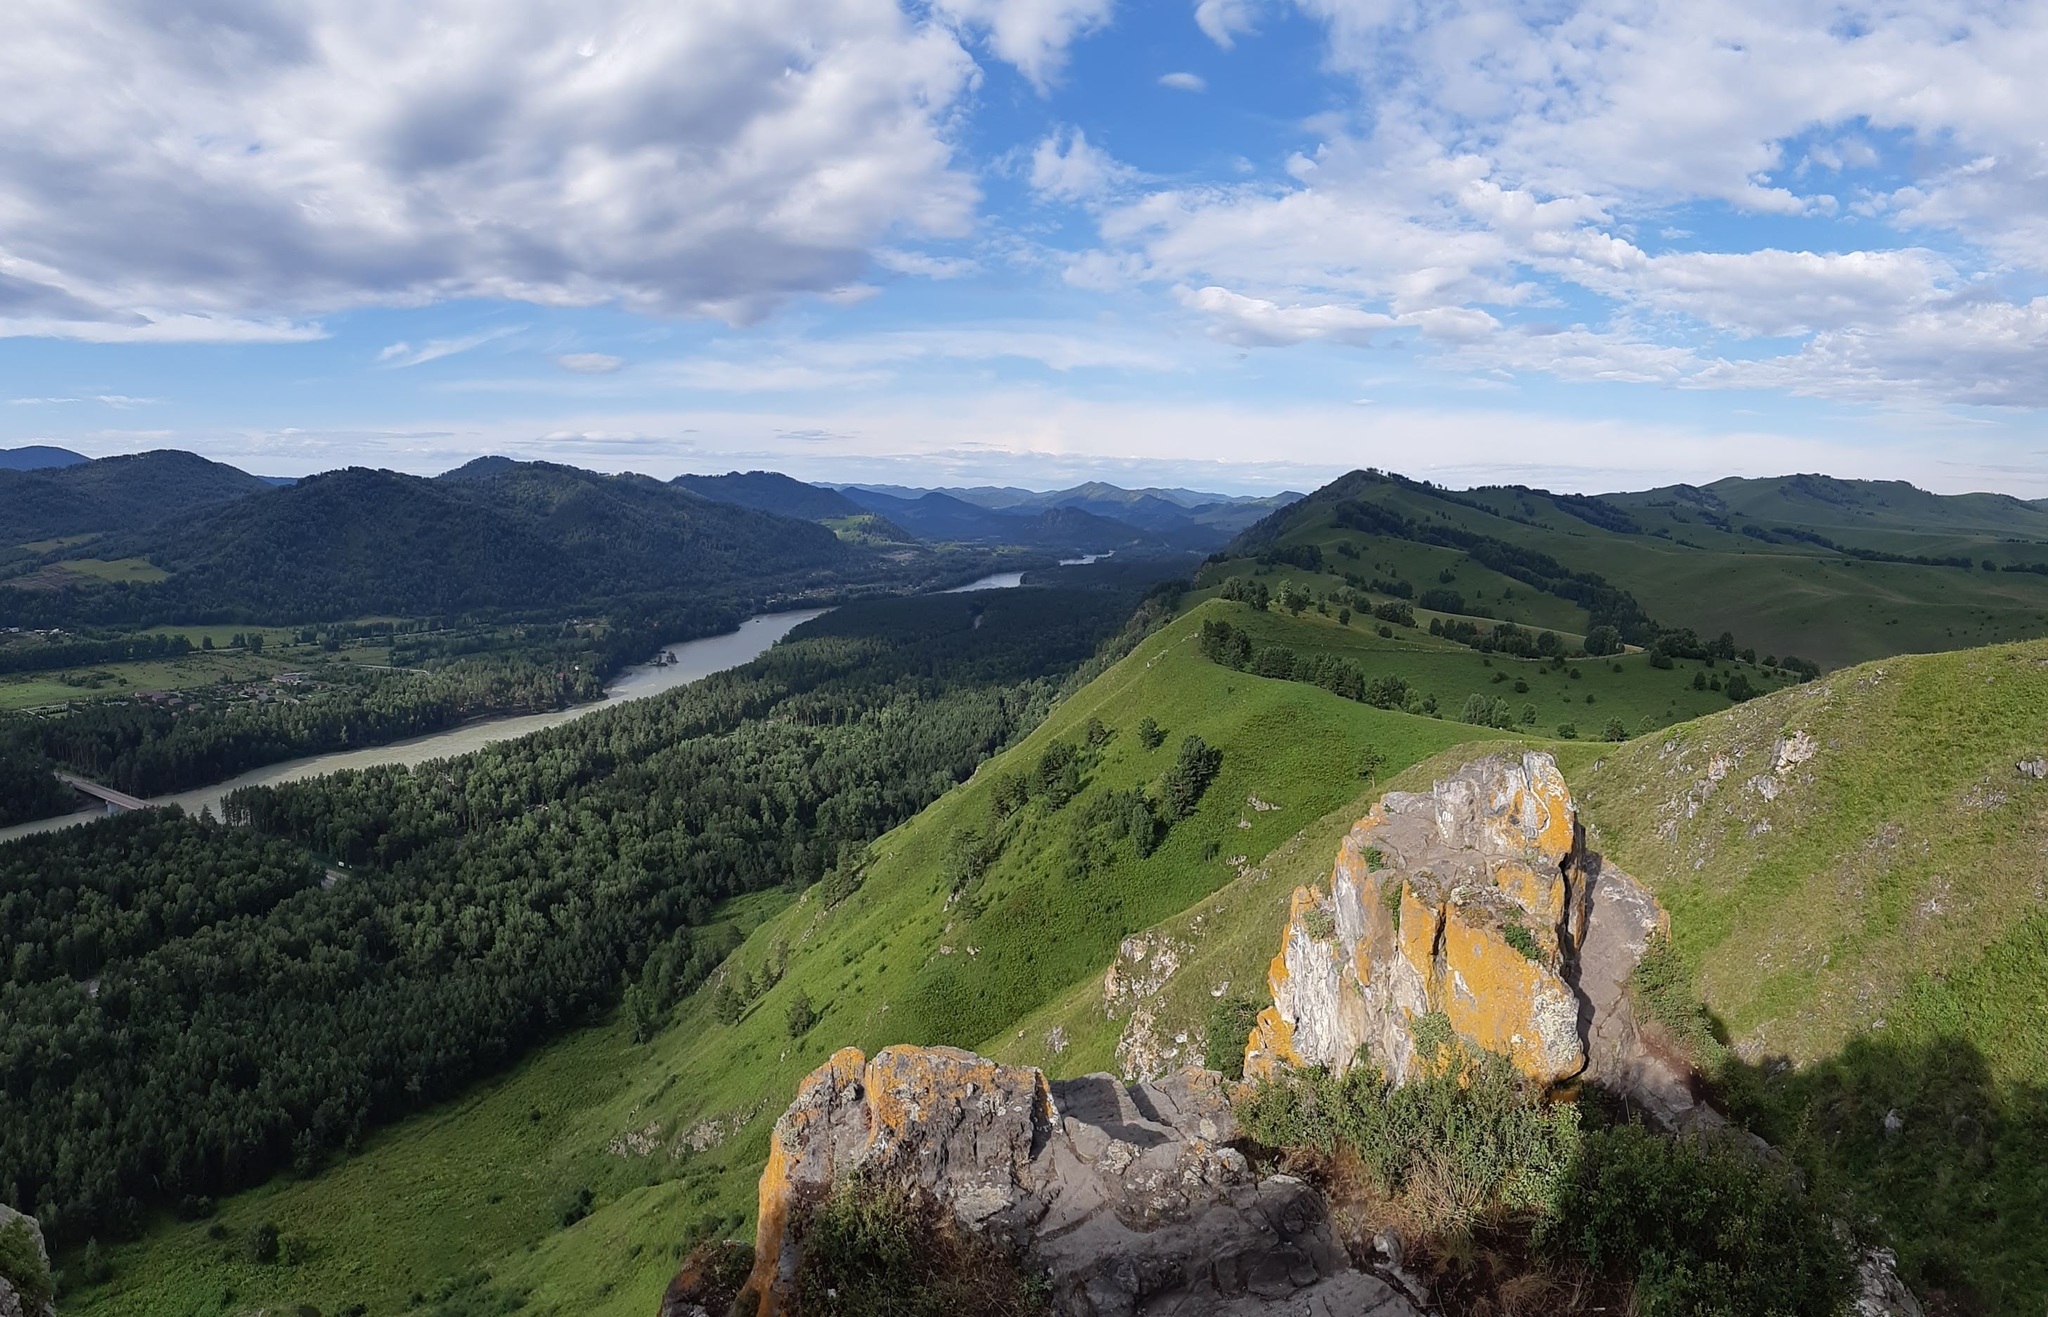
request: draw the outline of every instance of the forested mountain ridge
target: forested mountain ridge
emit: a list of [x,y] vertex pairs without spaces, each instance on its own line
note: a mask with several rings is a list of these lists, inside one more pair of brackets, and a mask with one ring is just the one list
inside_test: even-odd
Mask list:
[[861,515],[866,509],[838,491],[802,482],[777,472],[757,470],[716,475],[681,475],[670,482],[707,498],[814,522]]
[[1993,495],[1947,496],[1804,476],[1730,486],[1731,501],[1704,489],[1593,497],[1507,485],[1456,491],[1389,473],[1357,470],[1253,525],[1222,552],[1226,559],[1295,560],[1287,570],[1342,577],[1356,587],[1399,582],[1424,607],[1423,591],[1443,590],[1446,613],[1527,621],[1529,609],[1551,599],[1577,614],[1567,630],[1613,624],[1630,644],[1645,644],[1659,630],[1733,636],[1737,647],[1835,665],[1901,652],[1925,652],[2048,634],[2048,522],[2024,503]]
[[132,531],[273,488],[267,482],[237,469],[177,450],[159,451],[26,469],[0,469],[0,547],[82,535],[103,535]]
[[118,538],[116,546],[171,573],[169,581],[115,592],[79,590],[79,606],[115,614],[329,619],[381,613],[409,615],[495,609],[599,611],[617,601],[687,592],[716,598],[753,597],[794,590],[861,567],[863,554],[816,525],[714,502],[641,476],[609,476],[548,464],[516,464],[483,477],[449,482],[357,467],[334,471]]

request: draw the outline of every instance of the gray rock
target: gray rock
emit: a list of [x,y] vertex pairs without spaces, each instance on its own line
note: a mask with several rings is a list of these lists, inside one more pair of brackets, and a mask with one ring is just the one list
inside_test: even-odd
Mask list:
[[[0,1275],[0,1317],[55,1317],[54,1303],[44,1302],[31,1309],[23,1295],[7,1277]],[[24,1223],[30,1235],[45,1279],[49,1273],[49,1258],[38,1222],[32,1217],[0,1203],[0,1230],[14,1229],[17,1223]]]
[[1069,1317],[1280,1317],[1284,1314],[1419,1317],[1415,1306],[1380,1278],[1356,1269],[1334,1235],[1326,1202],[1314,1187],[1289,1175],[1258,1176],[1230,1141],[1238,1131],[1219,1075],[1193,1070],[1138,1085],[1104,1073],[1051,1084],[1033,1068],[1004,1066],[956,1049],[895,1047],[868,1061],[849,1050],[814,1072],[776,1128],[776,1147],[764,1182],[753,1286],[775,1312],[799,1261],[788,1208],[854,1170],[885,1173],[930,1190],[969,1226],[1009,1240],[1049,1280],[1057,1310]]

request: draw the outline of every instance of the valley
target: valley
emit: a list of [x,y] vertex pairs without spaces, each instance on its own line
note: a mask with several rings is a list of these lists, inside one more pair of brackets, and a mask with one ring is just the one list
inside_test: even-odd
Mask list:
[[[1885,636],[1755,604],[1730,614],[1569,525],[1544,528],[1536,491],[1442,493],[1361,472],[1263,519],[1201,564],[1130,555],[986,573],[948,593],[844,603],[756,628],[696,642],[714,657],[626,677],[609,700],[319,760],[335,777],[273,768],[191,796],[229,826],[142,815],[12,843],[12,923],[37,917],[25,874],[93,873],[88,838],[147,828],[250,876],[239,927],[272,929],[258,996],[321,1049],[259,1062],[255,1103],[221,1089],[189,1128],[101,1134],[88,1114],[45,1129],[28,1118],[61,1090],[115,1092],[93,1033],[183,975],[169,1018],[214,1019],[222,1005],[179,964],[234,925],[199,922],[175,937],[109,931],[47,959],[16,951],[7,1092],[26,1095],[0,1156],[59,1244],[67,1314],[238,1313],[295,1302],[329,1313],[649,1313],[694,1243],[751,1234],[770,1128],[799,1081],[841,1047],[954,1046],[1063,1079],[1105,1070],[1132,1080],[1238,1064],[1298,889],[1321,890],[1342,838],[1387,790],[1422,790],[1488,750],[1551,754],[1577,800],[1587,842],[1647,886],[1671,917],[1658,1020],[1717,1105],[1783,1150],[1812,1187],[1895,1252],[1907,1281],[1966,1312],[2026,1313],[2048,1293],[2032,1241],[2048,1213],[2036,1184],[2048,1035],[2033,1004],[2048,966],[2040,728],[2048,724],[2048,638],[1830,663]],[[1749,551],[1730,543],[1711,571],[1797,584],[1800,563],[1826,566],[1845,614],[1894,606],[1900,578],[1962,574],[1957,566]],[[117,1085],[162,1094],[241,1055],[264,1026],[233,1011]],[[2032,575],[1977,566],[1967,606],[2026,632]],[[377,1012],[407,1019],[496,993],[472,1023],[348,1041]],[[366,960],[302,1000],[293,984],[351,943]],[[147,890],[146,868],[103,888],[117,913]],[[1931,542],[1888,527],[1862,541],[1897,556]],[[409,914],[384,932],[360,902],[372,894]],[[57,1040],[73,1056],[60,1080],[38,1060]]]

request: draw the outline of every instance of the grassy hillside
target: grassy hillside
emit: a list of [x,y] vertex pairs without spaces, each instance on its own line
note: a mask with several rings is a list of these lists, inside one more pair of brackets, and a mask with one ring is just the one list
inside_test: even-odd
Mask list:
[[[1196,643],[1202,621],[1223,619],[1303,654],[1322,649],[1429,683],[1448,704],[1507,664],[1402,628],[1394,638],[1213,600],[1177,620],[1060,706],[1040,730],[873,847],[858,881],[826,882],[778,910],[767,897],[732,916],[757,925],[725,973],[776,980],[733,1025],[718,1021],[715,984],[682,1003],[668,1029],[641,1045],[619,1024],[575,1033],[484,1091],[390,1130],[310,1181],[276,1183],[227,1202],[214,1223],[159,1223],[144,1242],[111,1250],[115,1279],[67,1300],[66,1314],[214,1313],[291,1299],[333,1310],[471,1312],[522,1295],[530,1312],[645,1316],[688,1241],[746,1230],[769,1128],[798,1078],[839,1046],[947,1041],[1065,1073],[1200,1060],[1237,996],[1258,998],[1292,886],[1325,878],[1339,838],[1382,789],[1423,786],[1500,732],[1368,707],[1304,683],[1255,677],[1205,660]],[[2048,1192],[2037,1171],[2048,1159],[2048,783],[2014,767],[2048,753],[2048,642],[1871,663],[1732,707],[1722,695],[1677,709],[1694,719],[1620,745],[1528,741],[1559,753],[1597,849],[1656,889],[1672,912],[1677,958],[1716,1023],[1726,1094],[1827,1192],[1846,1194],[1858,1225],[1895,1244],[1914,1284],[1984,1313],[2037,1314],[2048,1299]],[[1223,750],[1221,769],[1196,810],[1141,859],[1102,806],[1138,786],[1154,793],[1190,733]],[[1580,665],[1597,704],[1656,712],[1693,693],[1688,673],[1621,663]],[[1077,749],[1079,791],[1057,808],[1042,794],[1006,819],[994,805],[1058,743]],[[266,1220],[295,1242],[292,1265],[250,1263],[241,1243]],[[1377,782],[1359,775],[1368,746],[1382,761]],[[1147,716],[1166,733],[1155,749],[1138,736]],[[790,1024],[800,998],[818,1017],[803,1029]]]
[[[1298,834],[1316,833],[1292,852],[1313,869],[1367,785],[1357,774],[1362,748],[1375,746],[1390,771],[1487,731],[1373,708],[1304,684],[1252,677],[1211,664],[1196,652],[1197,615],[1178,619],[1061,706],[1043,727],[875,848],[857,889],[828,909],[826,883],[757,928],[730,967],[757,979],[773,963],[785,971],[734,1026],[717,1023],[709,991],[686,1001],[671,1028],[639,1047],[617,1026],[584,1031],[550,1047],[506,1080],[370,1140],[360,1154],[306,1182],[282,1181],[230,1200],[213,1223],[160,1223],[142,1243],[111,1249],[115,1279],[67,1301],[66,1313],[213,1312],[290,1299],[337,1311],[359,1301],[375,1314],[405,1310],[412,1296],[483,1267],[498,1290],[531,1292],[533,1312],[646,1314],[673,1267],[676,1244],[702,1232],[738,1230],[749,1216],[768,1129],[797,1079],[838,1047],[914,1040],[996,1048],[1028,1017],[1098,983],[1119,942],[1213,894]],[[1196,808],[1147,858],[1080,825],[1098,801],[1162,778],[1190,734],[1223,751],[1221,769]],[[1085,746],[1091,718],[1110,734],[1085,755],[1080,792],[1058,809],[1042,797],[997,827],[991,800],[1007,776],[1034,767],[1054,743]],[[241,1244],[266,1220],[297,1242],[292,1266],[249,1262]],[[1008,842],[954,900],[964,834],[1001,832]],[[787,1015],[801,993],[821,1017],[793,1039]],[[1062,1071],[1094,1069],[1099,1046],[1075,1046]],[[1168,733],[1156,750],[1140,744],[1138,722],[1149,715]]]
[[[1726,631],[1761,655],[1795,654],[1829,667],[1904,652],[1929,652],[2048,634],[2048,577],[2023,569],[2048,558],[2048,517],[2026,504],[1992,495],[1952,498],[1810,477],[1587,499],[1513,487],[1490,487],[1456,493],[1393,477],[1354,472],[1252,529],[1231,550],[1237,557],[1313,545],[1323,554],[1319,576],[1400,577],[1419,591],[1446,587],[1494,617],[1581,633],[1589,624],[1584,605],[1485,564],[1501,557],[1457,543],[1475,536],[1501,549],[1546,555],[1568,571],[1588,573],[1629,594],[1659,623],[1712,637]],[[1406,522],[1400,534],[1387,530],[1384,516],[1360,517],[1350,504]]]

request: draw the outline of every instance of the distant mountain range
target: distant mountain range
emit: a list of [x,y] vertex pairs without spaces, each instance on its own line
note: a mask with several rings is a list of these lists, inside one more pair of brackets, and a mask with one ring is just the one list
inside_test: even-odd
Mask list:
[[171,518],[273,489],[269,481],[183,451],[162,450],[146,453],[64,463],[49,463],[37,469],[0,468],[0,547],[62,538],[141,530]]
[[0,449],[0,470],[21,471],[41,470],[90,462],[87,457],[69,450],[50,446],[34,445],[11,449]]

